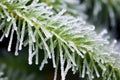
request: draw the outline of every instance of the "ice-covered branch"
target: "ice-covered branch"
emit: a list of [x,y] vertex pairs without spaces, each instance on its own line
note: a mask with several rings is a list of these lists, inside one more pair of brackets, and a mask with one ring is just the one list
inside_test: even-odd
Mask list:
[[[42,70],[45,64],[48,63],[48,59],[52,59],[53,66],[55,69],[55,75],[54,80],[57,79],[57,72],[60,61],[61,72],[61,76],[62,80],[65,80],[65,76],[67,75],[68,70],[72,69],[73,72],[79,71],[79,73],[83,73],[79,76],[83,78],[87,77],[91,80],[97,77],[104,76],[102,77],[110,76],[110,77],[109,78],[113,79],[115,78],[111,76],[115,76],[120,77],[118,76],[119,72],[120,66],[119,60],[120,56],[116,50],[110,48],[113,48],[116,41],[114,41],[111,47],[107,38],[103,38],[103,36],[104,32],[98,35],[95,31],[95,27],[92,25],[88,24],[80,17],[77,18],[70,15],[66,14],[65,13],[66,10],[64,9],[58,13],[55,13],[52,8],[45,3],[39,3],[38,0],[30,1],[32,0],[3,0],[1,1],[0,2],[0,29],[3,33],[1,37],[0,36],[0,41],[3,41],[6,36],[7,39],[10,34],[10,38],[8,46],[8,51],[11,51],[12,44],[13,42],[13,37],[15,33],[17,37],[17,39],[15,53],[15,55],[18,55],[19,51],[23,49],[23,47],[28,46],[28,55],[29,53],[28,59],[28,63],[31,64],[33,63],[33,57],[35,57],[35,63],[39,65],[39,56],[42,56],[41,55],[38,50],[43,50],[44,56],[43,60],[41,63],[40,70]],[[111,75],[104,72],[108,71],[110,72],[109,68],[108,70],[106,70],[109,65],[111,69],[114,69],[111,74]],[[101,72],[106,75],[104,75],[100,74],[100,71]],[[99,68],[101,71],[98,70]],[[31,1],[31,3],[28,2]]]

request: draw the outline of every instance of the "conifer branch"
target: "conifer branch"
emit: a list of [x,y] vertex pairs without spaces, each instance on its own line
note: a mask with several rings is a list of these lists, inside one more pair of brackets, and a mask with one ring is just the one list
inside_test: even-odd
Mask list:
[[[53,67],[56,68],[55,73],[56,74],[59,65],[58,64],[60,60],[61,72],[61,80],[65,80],[65,76],[67,75],[68,70],[72,69],[74,74],[78,70],[80,74],[80,77],[85,78],[89,78],[87,79],[92,80],[95,78],[103,77],[104,80],[109,79],[113,80],[120,77],[119,72],[120,64],[118,61],[120,56],[117,51],[114,50],[114,44],[110,46],[109,42],[108,40],[103,38],[102,33],[98,35],[94,30],[95,27],[91,25],[86,23],[81,17],[77,18],[70,15],[65,14],[66,9],[65,11],[64,9],[58,13],[57,14],[53,11],[51,7],[44,3],[39,3],[38,0],[31,1],[31,0],[4,0],[0,1],[0,29],[3,33],[3,34],[0,39],[0,41],[3,41],[4,37],[8,37],[10,34],[10,39],[8,47],[8,51],[11,51],[11,47],[13,42],[13,35],[16,34],[17,36],[17,41],[16,46],[15,55],[18,55],[18,51],[22,49],[24,45],[25,46],[28,46],[29,55],[28,59],[28,63],[31,65],[33,62],[33,57],[35,56],[36,61],[35,62],[37,65],[39,62],[39,56],[37,55],[41,55],[38,51],[42,49],[44,52],[44,58],[41,64],[40,69],[41,70],[48,61],[48,59],[52,59],[53,63]],[[67,64],[65,68],[64,66],[66,61]],[[57,79],[55,74],[54,80]]]

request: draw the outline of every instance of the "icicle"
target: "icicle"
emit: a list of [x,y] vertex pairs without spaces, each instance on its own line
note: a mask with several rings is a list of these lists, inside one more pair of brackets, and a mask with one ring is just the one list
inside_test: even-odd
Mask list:
[[59,54],[57,54],[56,57],[56,66],[54,74],[54,80],[57,80],[57,74],[59,63]]
[[38,46],[36,44],[36,52],[35,50],[36,54],[36,59],[35,63],[37,66],[38,62]]
[[60,44],[59,45],[60,50],[59,48],[60,52],[60,58],[61,70],[61,80],[65,80],[65,77],[64,66],[65,61],[63,56],[63,52]]
[[[29,35],[29,59],[28,57],[29,64],[32,64],[32,59],[35,54],[36,53],[31,51],[33,51],[33,39],[32,41],[31,36],[30,25],[28,31],[29,29],[28,37]],[[33,35],[33,34],[32,33],[32,35]]]
[[33,43],[32,48],[33,52],[35,49],[35,45]]
[[[31,52],[29,53],[30,57],[29,55],[29,60],[30,64],[32,64],[32,60],[35,55],[35,64],[38,64],[38,47],[36,47],[36,49],[33,53],[31,49]],[[31,47],[32,49],[32,44]]]
[[56,68],[55,59],[54,51],[53,50],[52,55],[53,67]]
[[11,51],[12,40],[13,40],[14,29],[13,27],[11,34],[9,43],[8,47],[8,51]]
[[19,50],[23,49],[22,48],[24,36],[25,34],[24,35],[25,31],[25,22],[23,22],[21,34],[20,42],[19,46]]
[[85,76],[85,63],[83,61],[83,66],[82,73],[81,77],[84,78]]
[[51,47],[50,45],[52,56],[53,67],[56,68],[55,58],[54,51],[54,46],[53,41],[54,40],[50,39]]
[[15,56],[19,55],[18,54],[18,47],[19,41],[17,39],[17,42],[15,52]]
[[98,71],[95,65],[93,66],[97,77],[99,78],[100,76]]
[[59,69],[55,68],[54,77],[54,79],[52,80],[57,80],[57,70]]
[[3,34],[0,39],[0,42],[3,41],[5,35]]
[[[36,58],[35,64],[38,64],[38,46],[36,45],[36,48],[34,52],[32,52],[33,51],[33,44],[32,41],[30,40],[30,36],[29,36],[29,58],[28,58],[29,64],[32,64],[32,60],[34,56],[37,56],[35,57]],[[29,34],[30,35],[30,34]]]
[[32,50],[32,42],[29,38],[29,56],[28,61],[31,66],[32,63],[32,57],[33,59]]

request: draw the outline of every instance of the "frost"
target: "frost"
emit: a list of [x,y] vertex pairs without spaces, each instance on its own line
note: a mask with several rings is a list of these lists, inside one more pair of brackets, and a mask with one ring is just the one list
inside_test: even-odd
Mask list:
[[[109,75],[106,71],[110,71],[106,65],[107,64],[113,68],[114,69],[115,68],[120,69],[119,59],[118,51],[114,49],[117,42],[115,39],[112,44],[108,44],[111,42],[108,40],[108,36],[106,36],[107,30],[103,30],[101,33],[97,34],[95,31],[95,27],[92,25],[86,23],[81,17],[77,18],[70,15],[66,14],[66,9],[64,9],[56,14],[53,10],[52,7],[46,6],[48,5],[44,3],[40,3],[36,0],[32,2],[28,5],[26,5],[28,0],[27,1],[23,0],[21,1],[17,1],[23,4],[22,6],[18,4],[16,0],[12,0],[7,2],[9,5],[4,4],[2,0],[0,3],[1,10],[0,14],[2,13],[4,17],[4,21],[3,19],[0,24],[0,30],[4,32],[3,33],[0,39],[0,41],[2,41],[4,37],[8,37],[10,34],[10,38],[8,47],[8,51],[11,51],[11,49],[13,41],[13,36],[16,31],[17,39],[15,51],[15,55],[18,55],[19,50],[22,50],[24,46],[28,46],[28,62],[31,66],[31,63],[32,65],[34,60],[36,65],[39,65],[39,56],[41,56],[40,52],[42,49],[43,53],[43,59],[39,68],[41,71],[44,67],[46,63],[47,64],[48,63],[48,59],[52,59],[53,68],[55,68],[54,80],[57,80],[57,72],[60,65],[61,73],[61,79],[64,80],[67,74],[70,69],[72,70],[74,75],[78,70],[81,74],[79,75],[83,78],[87,78],[86,77],[90,80],[92,80],[97,77],[105,77],[105,76],[100,74],[101,71],[102,73],[103,74],[111,76],[107,78],[109,78],[113,75]],[[14,4],[19,7],[13,9],[9,8],[10,5],[11,8],[11,4]],[[4,5],[8,8],[6,10],[6,7],[3,11]],[[12,12],[7,11],[10,9],[11,11]],[[7,26],[6,24],[6,20],[8,24]],[[101,70],[102,71],[97,70],[100,68]],[[113,76],[117,76],[116,74]],[[25,1],[24,5],[23,3]]]

